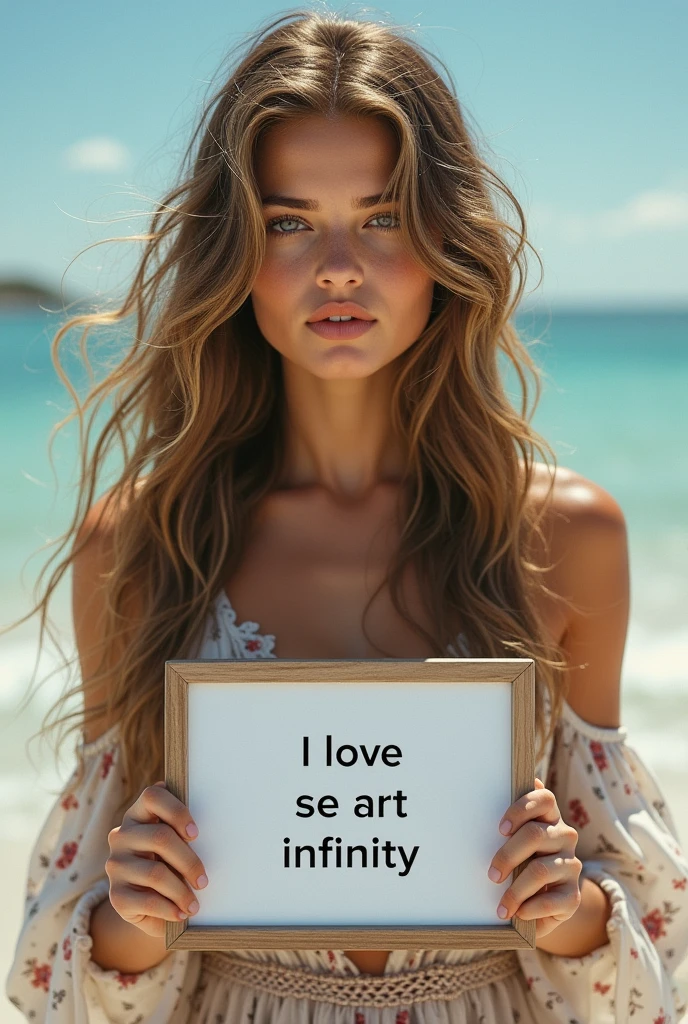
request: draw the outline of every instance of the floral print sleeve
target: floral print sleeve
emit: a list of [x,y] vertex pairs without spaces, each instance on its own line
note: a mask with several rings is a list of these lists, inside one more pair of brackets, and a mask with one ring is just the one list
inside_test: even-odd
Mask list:
[[545,1020],[603,1024],[616,1024],[634,1019],[640,1024],[680,1024],[686,1001],[673,976],[688,948],[688,862],[680,845],[677,830],[654,775],[626,740],[627,728],[602,728],[583,721],[566,702],[554,739],[547,786],[556,794],[562,818],[578,830],[577,856],[583,863],[581,875],[598,883],[609,897],[612,912],[607,924],[608,943],[582,957],[557,956],[538,949],[518,951],[529,988],[545,1011],[553,1011]]
[[173,949],[159,965],[138,975],[103,969],[91,959],[90,919],[92,910],[109,895],[109,880],[103,867],[109,854],[108,832],[122,821],[114,816],[123,791],[119,763],[116,726],[91,743],[82,745],[86,772],[77,788],[74,773],[53,805],[31,852],[25,891],[25,913],[12,965],[4,987],[8,998],[29,1021],[58,1024],[170,1024],[184,1021],[200,968],[200,953]]

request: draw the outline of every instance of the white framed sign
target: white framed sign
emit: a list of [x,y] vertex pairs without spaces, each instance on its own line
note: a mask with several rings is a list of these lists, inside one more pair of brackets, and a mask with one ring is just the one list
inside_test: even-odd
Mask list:
[[536,922],[497,918],[499,898],[518,870],[497,886],[487,878],[488,863],[505,840],[497,826],[510,804],[534,786],[534,666],[533,659],[169,660],[165,665],[165,768],[167,788],[188,806],[200,832],[193,844],[206,869],[209,885],[197,894],[200,912],[183,922],[166,922],[166,947],[202,949],[265,948],[534,948]]

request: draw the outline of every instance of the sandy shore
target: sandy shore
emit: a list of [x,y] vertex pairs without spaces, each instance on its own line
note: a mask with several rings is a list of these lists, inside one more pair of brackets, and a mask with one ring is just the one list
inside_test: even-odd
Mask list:
[[[4,983],[13,958],[16,939],[22,919],[24,904],[24,885],[32,842],[4,842],[0,847],[0,869],[5,880],[5,927],[0,930],[0,973],[3,980],[1,1021],[5,1024],[18,1024],[26,1019],[7,1001],[4,991]],[[658,777],[666,800],[674,816],[682,847],[688,847],[688,802],[686,795],[688,780],[683,776],[665,773]],[[688,999],[688,957],[677,971],[677,976],[682,983]],[[688,1024],[687,1014],[678,1024]],[[42,822],[36,821],[36,832]]]

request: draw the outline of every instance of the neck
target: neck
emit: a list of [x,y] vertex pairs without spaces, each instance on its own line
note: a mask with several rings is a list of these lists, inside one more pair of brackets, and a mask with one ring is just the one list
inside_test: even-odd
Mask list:
[[281,487],[323,487],[338,497],[358,500],[366,496],[379,484],[399,481],[403,471],[405,449],[401,438],[394,435],[390,418],[392,371],[390,365],[363,379],[321,379],[284,360],[284,381],[286,404],[285,427],[286,431],[285,456]]

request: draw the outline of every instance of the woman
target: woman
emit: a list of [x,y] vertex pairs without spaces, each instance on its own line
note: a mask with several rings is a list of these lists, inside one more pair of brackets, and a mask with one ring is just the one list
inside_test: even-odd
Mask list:
[[[55,571],[41,607],[70,563],[84,703],[79,764],[39,835],[29,866],[26,915],[6,991],[17,1008],[33,1021],[202,1022],[350,1021],[354,1024],[556,1022],[620,1020],[676,1022],[681,999],[672,976],[688,945],[687,865],[662,796],[618,724],[620,674],[628,614],[628,555],[623,514],[611,496],[589,480],[534,459],[533,450],[552,452],[506,398],[496,360],[500,351],[517,367],[526,397],[524,367],[536,371],[510,320],[523,290],[524,221],[517,200],[479,158],[455,97],[417,44],[381,25],[303,12],[278,18],[261,32],[210,104],[191,142],[187,174],[155,213],[137,276],[120,310],[74,318],[60,331],[138,317],[133,348],[85,403],[113,394],[118,402],[83,477],[71,551]],[[507,914],[538,922],[534,950],[242,951],[235,955],[164,949],[164,921],[192,914],[204,867],[193,851],[192,815],[162,784],[162,665],[169,657],[404,658],[533,656],[537,666],[539,751],[533,789],[505,812],[491,868],[497,881],[533,857],[503,896]],[[135,443],[116,484],[92,506],[96,474],[109,440],[134,427]],[[518,232],[497,215],[491,183],[511,201],[521,221]],[[403,998],[407,972],[416,972],[418,999]]]

